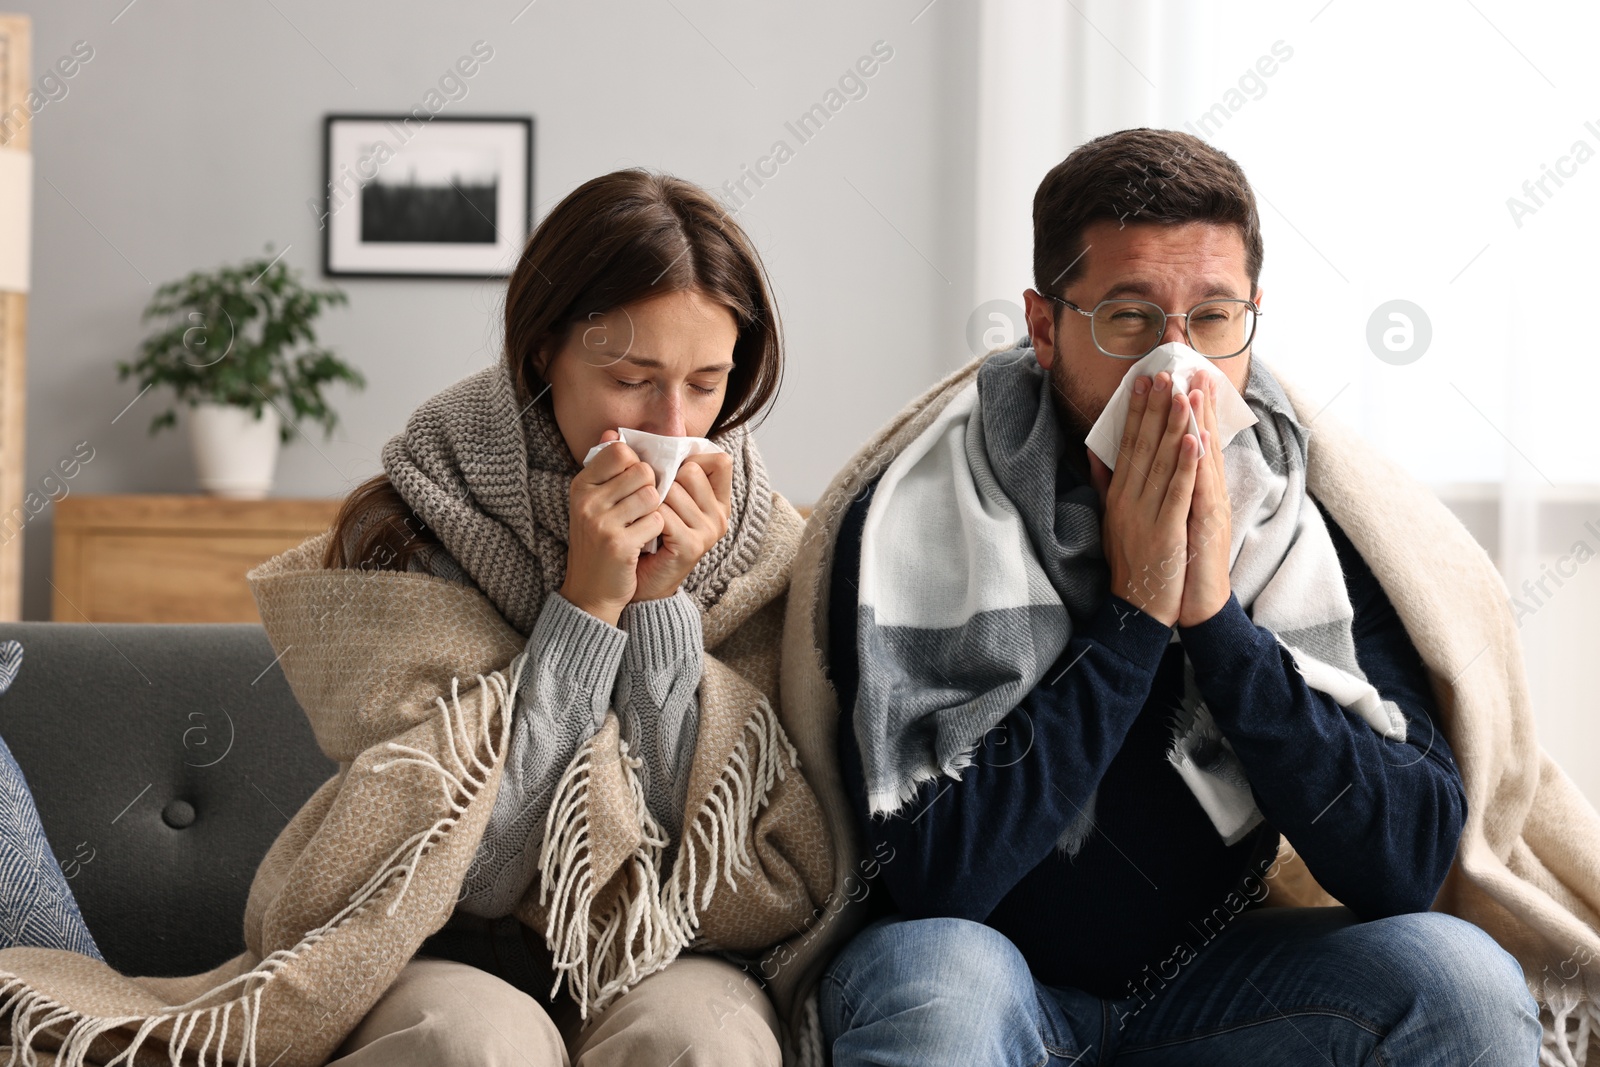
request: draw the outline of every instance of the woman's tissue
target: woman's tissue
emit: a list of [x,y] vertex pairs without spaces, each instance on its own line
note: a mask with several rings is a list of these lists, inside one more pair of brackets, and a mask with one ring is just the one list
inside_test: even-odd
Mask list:
[[[723,447],[705,438],[664,436],[629,428],[618,428],[617,432],[622,442],[628,444],[640,458],[651,467],[656,476],[656,488],[659,496],[663,501],[684,460],[692,455],[724,451]],[[592,447],[585,456],[583,466],[587,467],[607,446],[617,442],[608,440]],[[644,550],[646,554],[655,552],[660,545],[657,537]]]

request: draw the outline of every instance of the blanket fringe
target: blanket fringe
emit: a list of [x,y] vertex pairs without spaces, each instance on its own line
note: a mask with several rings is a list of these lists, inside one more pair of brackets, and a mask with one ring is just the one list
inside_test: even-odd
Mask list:
[[825,1067],[827,1061],[824,1052],[824,1041],[820,1020],[817,987],[813,987],[802,1004],[800,1029],[795,1041],[799,1067]]
[[[444,724],[453,773],[431,754],[390,741],[385,749],[408,754],[373,764],[374,774],[403,763],[422,766],[439,774],[450,814],[402,843],[329,921],[305,934],[295,946],[271,953],[250,970],[182,1004],[165,1006],[158,1015],[105,1017],[80,1013],[29,987],[20,976],[0,970],[0,1033],[9,1026],[11,1051],[4,1067],[37,1067],[41,1062],[32,1042],[36,1034],[70,1020],[72,1024],[50,1062],[56,1067],[84,1067],[93,1042],[103,1034],[143,1020],[129,1045],[103,1066],[135,1065],[135,1055],[153,1030],[167,1020],[173,1023],[167,1051],[171,1067],[178,1067],[201,1018],[207,1022],[196,1067],[205,1067],[215,1039],[214,1064],[223,1067],[231,1014],[236,1006],[243,1035],[238,1064],[257,1067],[256,1041],[263,991],[285,966],[367,908],[398,874],[404,877],[385,914],[392,917],[404,897],[419,863],[451,827],[486,783],[493,764],[480,758],[468,735],[458,737],[456,729],[466,727],[459,694],[459,678],[452,678],[451,708],[440,695],[436,698]],[[509,739],[514,697],[528,656],[525,651],[511,663],[509,684],[499,671],[478,675],[480,733],[492,762],[503,758]],[[244,991],[221,1003],[199,1006],[237,985]],[[501,712],[498,740],[491,740],[491,721],[496,708]],[[463,749],[471,760],[471,768],[462,760]]]
[[[720,875],[731,891],[738,891],[733,876],[753,871],[750,837],[757,812],[767,804],[772,789],[800,759],[769,702],[763,697],[742,728],[739,739],[695,817],[685,826],[670,876],[663,886],[659,873],[668,838],[650,812],[637,771],[642,761],[630,755],[626,741],[617,742],[643,836],[621,871],[629,885],[599,916],[592,912],[601,886],[594,883],[588,810],[589,780],[595,762],[595,736],[586,741],[558,783],[547,817],[538,863],[541,907],[550,904],[545,933],[556,977],[550,994],[554,998],[564,978],[584,1020],[647,976],[665,967],[693,942]],[[701,872],[695,840],[706,849],[706,868]]]
[[[1569,987],[1560,990],[1539,1005],[1550,1014],[1550,1019],[1542,1022],[1543,1033],[1539,1055],[1540,1067],[1586,1067],[1592,1041],[1600,1040],[1600,1003]],[[1569,1021],[1576,1024],[1575,1029],[1569,1028]]]

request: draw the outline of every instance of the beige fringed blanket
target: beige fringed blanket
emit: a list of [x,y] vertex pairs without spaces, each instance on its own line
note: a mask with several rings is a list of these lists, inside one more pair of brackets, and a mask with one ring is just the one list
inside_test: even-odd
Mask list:
[[[246,952],[205,974],[171,979],[128,977],[91,958],[60,950],[16,947],[0,951],[0,1023],[22,1039],[7,1046],[11,1062],[38,1063],[35,1050],[59,1050],[62,1064],[220,1063],[312,1067],[323,1063],[452,911],[494,801],[525,656],[525,640],[477,588],[421,573],[319,569],[327,531],[249,572],[266,631],[322,749],[342,765],[283,829],[255,874],[245,914]],[[685,811],[683,842],[671,871],[659,869],[664,839],[650,816],[613,712],[570,766],[554,804],[541,869],[515,914],[547,937],[558,970],[587,1010],[597,1009],[690,946],[753,953],[805,933],[834,883],[834,858],[820,811],[774,711],[784,596],[802,521],[775,493],[769,525],[752,565],[729,582],[704,616],[705,666],[699,692],[701,719]]]
[[[1431,676],[1446,735],[1465,784],[1468,814],[1454,863],[1431,909],[1456,915],[1483,928],[1521,963],[1529,989],[1540,1004],[1544,1032],[1542,1063],[1567,1067],[1600,1064],[1600,814],[1538,742],[1520,637],[1503,578],[1488,554],[1434,493],[1283,379],[1277,375],[1302,422],[1311,427],[1307,486],[1349,537],[1390,598]],[[1294,899],[1285,882],[1282,903],[1327,903],[1335,900],[1316,886],[1303,900]],[[1288,866],[1304,872],[1303,886],[1315,884],[1297,856]]]
[[[1518,959],[1543,1012],[1545,1065],[1600,1065],[1600,815],[1537,742],[1520,641],[1504,583],[1489,556],[1432,492],[1293,387],[1273,368],[1302,425],[1310,429],[1307,486],[1349,537],[1388,594],[1430,673],[1450,746],[1464,778],[1469,811],[1456,859],[1434,907],[1480,925]],[[913,400],[850,460],[825,491],[808,522],[806,541],[794,565],[784,659],[786,720],[826,811],[835,817],[847,804],[835,765],[818,766],[818,755],[832,749],[839,724],[837,700],[827,679],[827,590],[838,523],[851,500],[915,438],[976,373],[981,356]],[[1336,904],[1285,840],[1267,903],[1281,905]],[[851,828],[836,820],[833,832],[847,839]],[[853,927],[848,908],[841,929]]]

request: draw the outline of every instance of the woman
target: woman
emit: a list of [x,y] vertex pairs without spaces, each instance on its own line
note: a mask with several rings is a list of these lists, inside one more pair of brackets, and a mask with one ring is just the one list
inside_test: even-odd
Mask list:
[[[668,867],[679,838],[697,728],[697,691],[702,665],[701,613],[753,549],[774,509],[790,506],[772,491],[747,427],[774,399],[782,372],[778,322],[754,249],[710,197],[686,182],[627,170],[587,182],[555,208],[533,236],[508,287],[505,345],[527,444],[535,547],[528,585],[549,590],[531,626],[529,672],[514,724],[508,766],[454,917],[341,1047],[344,1065],[393,1061],[398,1049],[432,1063],[442,1048],[484,1063],[542,1047],[533,1062],[613,1063],[779,1063],[777,1019],[765,995],[748,996],[744,971],[712,956],[682,956],[584,1023],[569,999],[550,1002],[547,954],[524,943],[522,923],[500,923],[534,880],[556,785],[614,701],[628,750],[636,754],[650,815],[666,831]],[[440,541],[501,520],[472,512],[457,526],[439,499],[459,474],[447,449],[420,455],[415,434],[396,437],[382,453],[386,471],[355,490],[340,513],[323,564],[414,569],[465,582],[471,577]],[[727,450],[688,456],[662,498],[652,469],[615,432],[622,427],[670,437],[711,438]],[[517,1040],[464,1012],[437,1012],[457,999],[499,998],[528,1031]],[[448,392],[418,413],[445,423],[482,418],[481,405]],[[581,466],[593,445],[609,442],[589,466]],[[524,988],[514,996],[491,971]]]
[[[97,975],[94,1016],[62,992],[73,983],[38,957],[0,956],[12,1027],[25,1032],[32,1011],[59,1021],[74,1052],[117,1031],[187,1045],[217,1028],[231,1059],[321,1062],[319,1039],[341,1067],[383,1063],[779,1064],[782,1052],[815,1040],[814,1005],[772,1004],[755,978],[775,978],[761,957],[804,937],[835,886],[834,842],[777,716],[777,654],[789,565],[799,546],[800,516],[771,486],[748,428],[771,404],[782,373],[778,323],[759,260],[742,232],[703,190],[674,178],[628,169],[586,182],[557,205],[532,235],[507,288],[504,359],[426,400],[382,451],[384,471],[351,493],[331,529],[249,572],[254,593],[283,668],[323,747],[342,767],[286,828],[258,869],[245,915],[247,954],[186,985],[159,979],[163,1015],[149,1014],[149,980]],[[689,456],[660,495],[655,474],[617,430],[710,441],[720,449]],[[117,980],[134,1008],[114,1016],[106,989]],[[234,1006],[250,1034],[227,1038]],[[496,692],[502,744],[493,741]]]

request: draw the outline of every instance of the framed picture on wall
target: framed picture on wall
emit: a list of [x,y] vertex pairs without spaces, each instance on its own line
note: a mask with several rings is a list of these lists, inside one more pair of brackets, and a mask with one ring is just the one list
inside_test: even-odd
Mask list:
[[324,272],[335,277],[496,278],[510,275],[531,229],[533,126],[532,116],[434,116],[419,108],[409,114],[328,114],[325,124],[325,182],[319,220],[324,242]]

